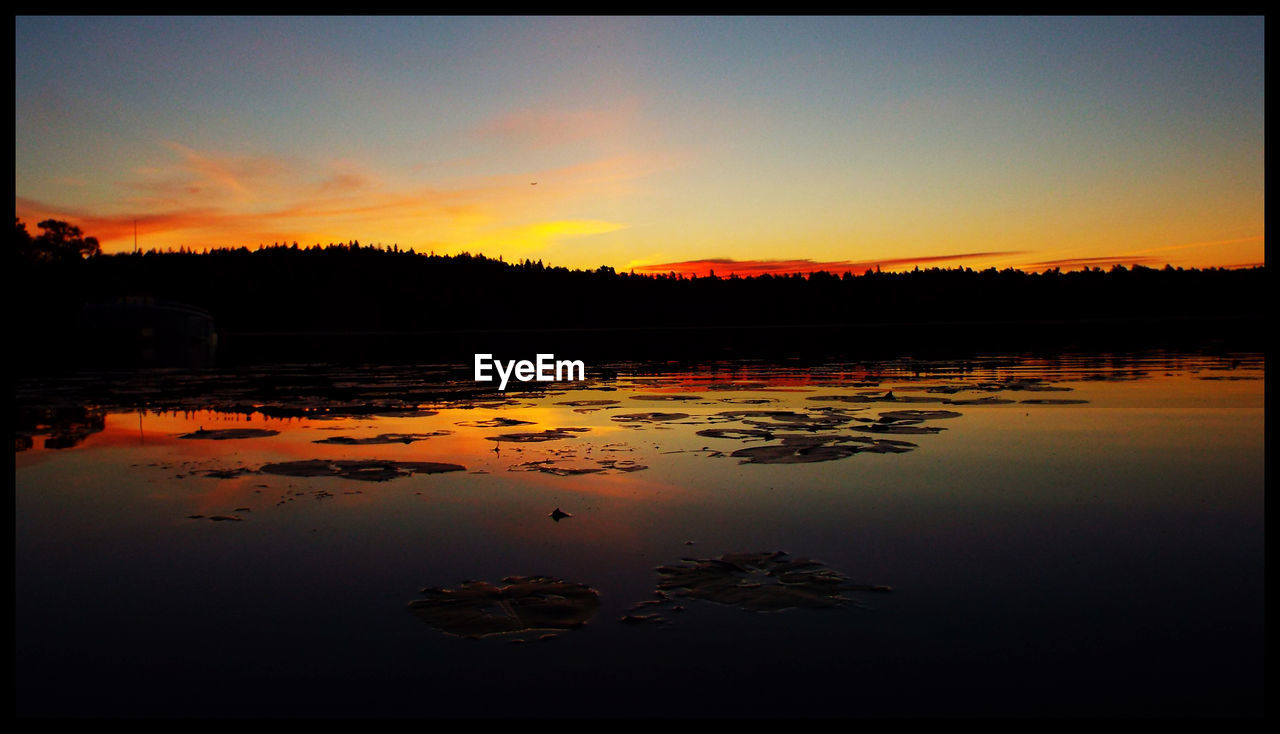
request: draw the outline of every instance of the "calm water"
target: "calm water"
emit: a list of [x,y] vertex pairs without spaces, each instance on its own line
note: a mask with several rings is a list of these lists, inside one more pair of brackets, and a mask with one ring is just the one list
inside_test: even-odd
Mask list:
[[[792,366],[728,363],[690,367],[589,366],[589,380],[536,392],[478,393],[468,380],[442,384],[443,367],[342,369],[311,365],[256,372],[150,373],[20,381],[15,483],[17,712],[22,715],[588,716],[1261,715],[1264,660],[1264,362],[1259,354],[1210,355],[1149,354]],[[496,633],[485,624],[542,619],[521,606],[520,583],[544,596],[574,590],[569,623]],[[508,589],[503,601],[472,604],[470,627],[431,603],[410,612],[410,602],[474,596],[477,580]],[[798,558],[819,562],[784,575],[781,562]]]

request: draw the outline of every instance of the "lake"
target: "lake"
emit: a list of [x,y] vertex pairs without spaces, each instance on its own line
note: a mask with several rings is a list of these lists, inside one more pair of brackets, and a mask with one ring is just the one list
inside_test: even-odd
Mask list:
[[289,365],[261,368],[80,373],[18,380],[15,467],[16,709],[21,716],[630,716],[1260,716],[1264,708],[1264,358],[1257,353],[1152,352],[1120,354],[992,354],[953,360],[587,364],[587,380],[500,392],[469,380],[468,365]]

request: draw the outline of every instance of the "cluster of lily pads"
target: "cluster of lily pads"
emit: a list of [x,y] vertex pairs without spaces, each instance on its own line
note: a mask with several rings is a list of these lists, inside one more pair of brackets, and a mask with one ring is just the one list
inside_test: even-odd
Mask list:
[[[728,454],[749,463],[806,463],[844,458],[859,452],[899,453],[911,450],[917,446],[909,441],[835,433],[841,429],[880,434],[930,434],[939,432],[942,428],[922,425],[925,421],[959,417],[959,412],[940,410],[902,410],[882,412],[877,420],[854,415],[853,411],[823,408],[810,412],[783,410],[745,410],[723,411],[707,416],[696,417],[686,413],[633,413],[614,416],[615,421],[631,425],[677,422],[695,424],[741,423],[741,427],[713,427],[697,430],[696,435],[709,438],[737,440],[747,442],[776,442],[739,449]],[[713,456],[726,455],[721,451],[710,451]]]
[[[755,612],[775,612],[790,609],[827,609],[857,606],[850,592],[888,592],[890,587],[850,583],[847,577],[817,561],[806,558],[793,558],[783,551],[727,554],[714,558],[686,559],[656,568],[659,579],[652,599],[638,602],[618,620],[629,625],[670,623],[664,613],[686,611],[680,600],[701,600]],[[599,593],[589,586],[546,576],[509,576],[499,586],[481,581],[466,581],[453,590],[427,586],[420,591],[426,598],[410,602],[408,610],[438,631],[467,638],[503,637],[518,642],[550,639],[563,632],[582,627],[592,619],[600,607]]]

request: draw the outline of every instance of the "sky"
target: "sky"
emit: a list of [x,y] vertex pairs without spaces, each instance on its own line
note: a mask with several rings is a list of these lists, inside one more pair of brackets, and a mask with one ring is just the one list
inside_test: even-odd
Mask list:
[[141,250],[349,242],[447,254],[463,252],[574,268],[726,274],[943,267],[1061,269],[1101,266],[1241,267],[1264,263],[1264,20],[1260,17],[462,17],[55,17],[15,19],[15,214],[34,235],[44,218],[67,220],[118,253]]

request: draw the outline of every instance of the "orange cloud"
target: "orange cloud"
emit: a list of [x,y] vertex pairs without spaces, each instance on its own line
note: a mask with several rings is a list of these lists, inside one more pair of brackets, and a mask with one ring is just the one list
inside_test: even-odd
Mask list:
[[189,189],[223,191],[239,196],[250,195],[250,184],[264,178],[280,174],[284,166],[277,159],[261,156],[232,156],[200,152],[174,141],[163,141],[163,145],[180,154],[185,162],[178,172],[183,181],[179,183]]
[[362,189],[369,185],[368,179],[363,175],[348,172],[336,174],[321,182],[318,187],[319,191],[326,192],[348,193]]
[[57,206],[22,197],[16,197],[15,206],[17,217],[27,223],[29,231],[33,231],[37,223],[46,219],[55,219],[72,222],[81,228],[87,235],[96,237],[101,241],[132,239],[135,225],[142,231],[163,231],[180,230],[204,225],[210,221],[215,221],[222,215],[215,209],[194,209],[134,216],[130,215],[101,215],[78,209]]
[[633,270],[638,272],[663,274],[673,272],[677,274],[707,276],[714,270],[718,276],[736,275],[740,276],[805,274],[822,271],[834,273],[853,272],[859,273],[869,269],[900,269],[924,264],[1022,254],[1022,251],[995,251],[862,261],[816,261],[808,259],[774,260],[738,260],[727,258],[715,258],[634,266]]
[[1159,252],[1188,249],[1191,248],[1212,247],[1255,242],[1261,242],[1265,239],[1261,234],[1247,237],[1190,243],[1138,250],[1143,253],[1154,252]]
[[203,152],[169,140],[161,145],[177,156],[157,165],[136,168],[117,188],[139,194],[98,205],[66,206],[15,196],[17,215],[31,226],[47,217],[69,221],[99,239],[105,252],[126,252],[133,249],[135,221],[142,249],[160,249],[251,246],[280,241],[297,241],[308,244],[355,239],[420,248],[429,246],[446,253],[485,248],[499,254],[512,247],[523,252],[563,238],[617,230],[627,224],[580,216],[579,212],[604,199],[630,194],[631,182],[677,163],[670,155],[610,155],[524,173],[482,176],[436,188],[417,182],[395,185],[351,160],[336,159],[319,163],[283,158]]
[[1056,268],[1065,270],[1078,269],[1086,269],[1095,267],[1108,268],[1117,265],[1131,266],[1136,265],[1164,265],[1166,261],[1153,256],[1122,255],[1124,256],[1105,256],[1068,258],[1030,263],[1021,267],[1021,269],[1034,272]]

